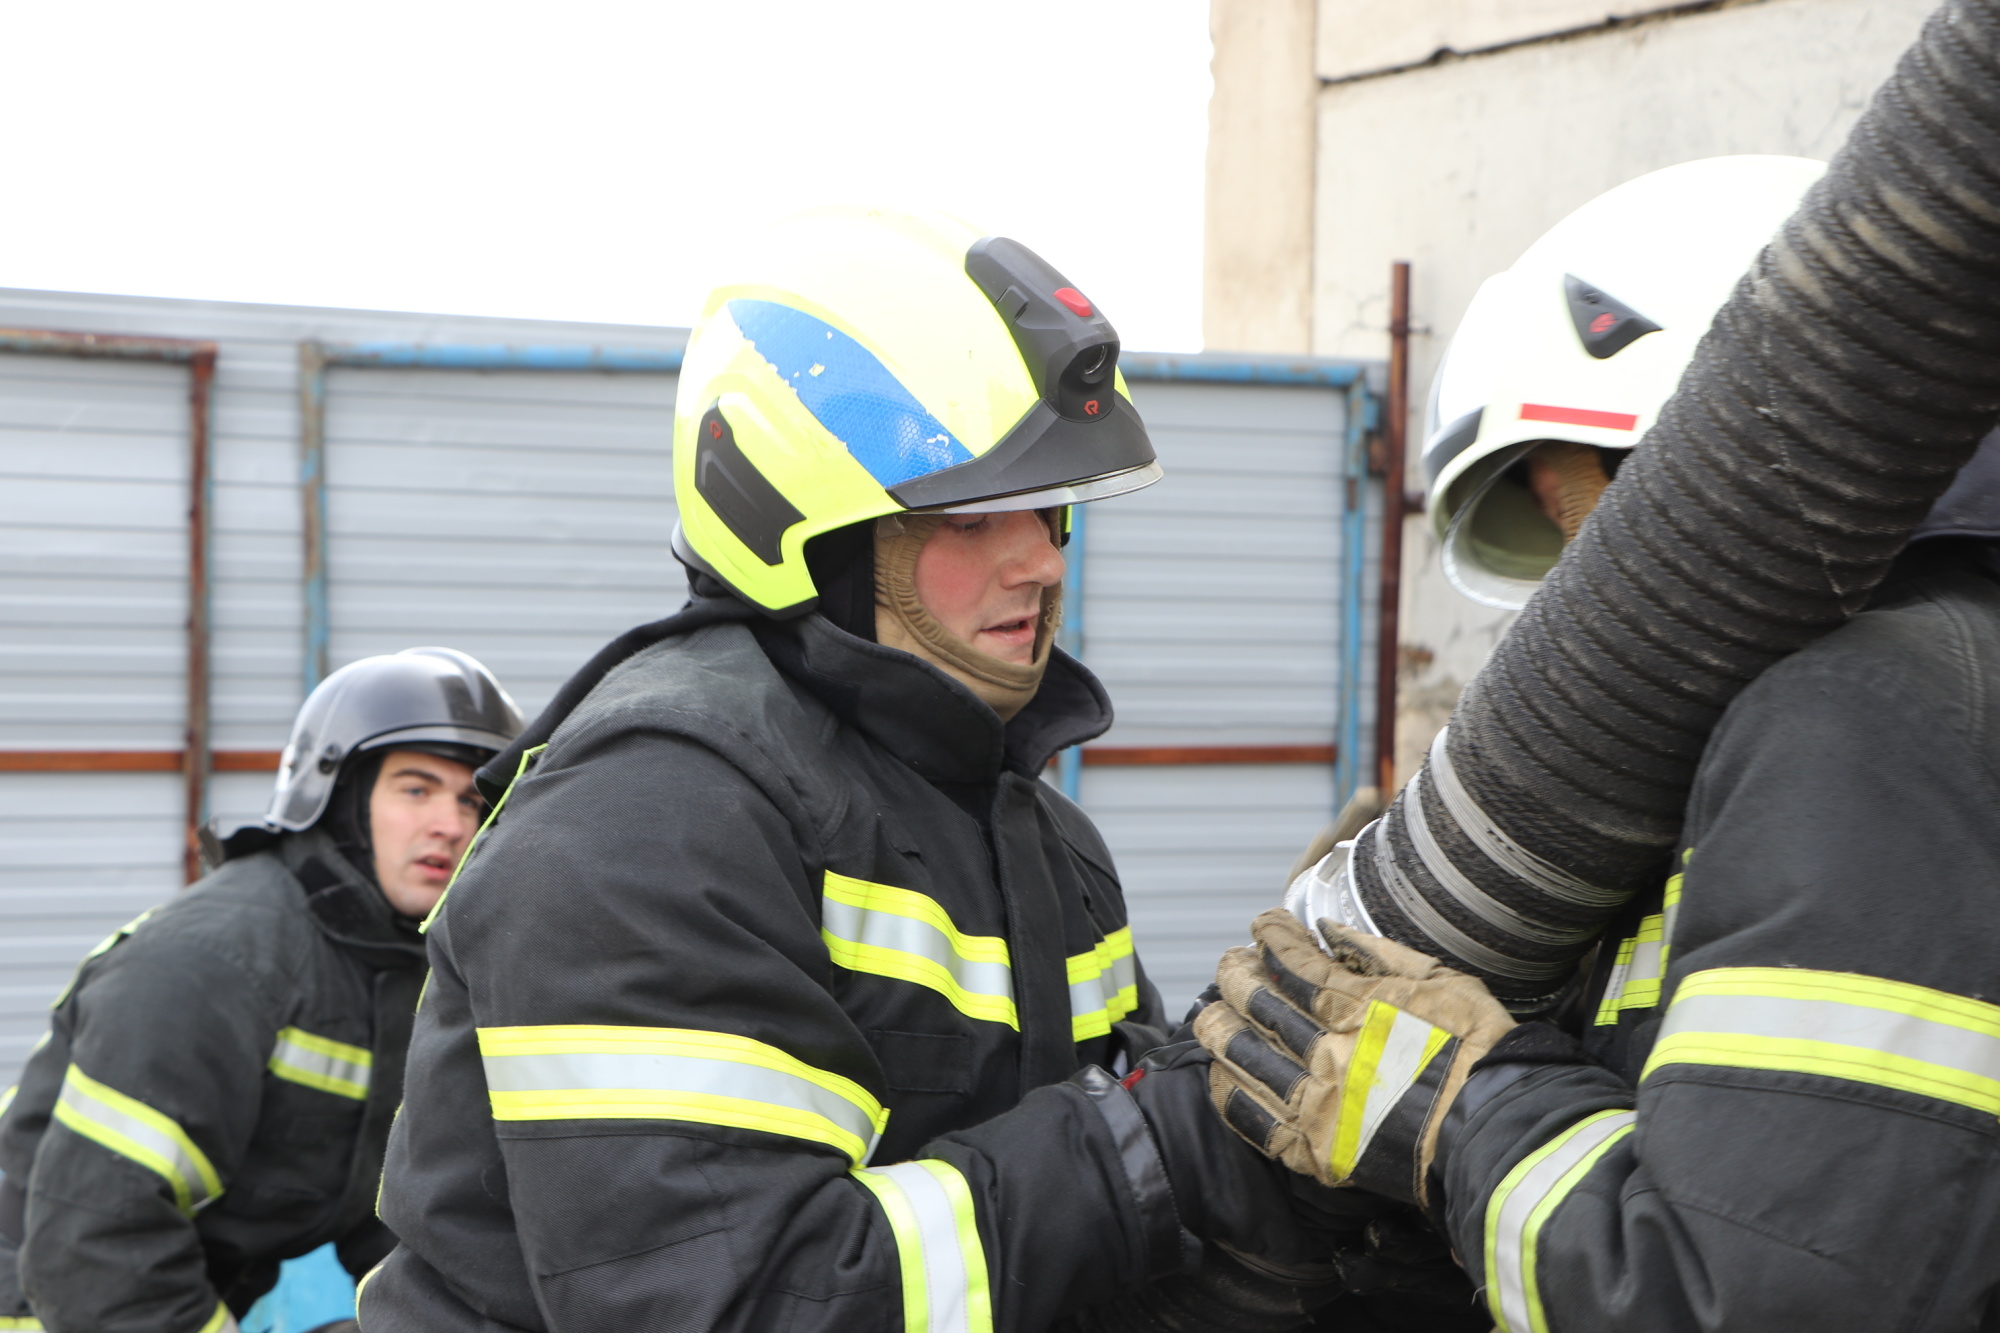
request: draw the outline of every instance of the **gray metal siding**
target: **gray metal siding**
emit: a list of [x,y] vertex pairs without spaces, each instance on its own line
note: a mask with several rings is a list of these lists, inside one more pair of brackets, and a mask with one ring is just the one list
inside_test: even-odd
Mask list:
[[[1110,691],[1118,721],[1101,744],[1121,746],[1326,745],[1334,739],[1340,619],[1345,394],[1332,388],[1139,381],[1131,387],[1167,475],[1148,490],[1091,507],[1084,541],[1084,657]],[[1244,939],[1250,917],[1278,901],[1286,869],[1333,812],[1333,772],[1321,764],[1118,767],[1085,766],[1078,796],[1105,836],[1122,875],[1140,953],[1176,1016],[1209,980],[1221,950]]]
[[[673,515],[667,478],[672,376],[334,370],[328,374],[333,663],[427,641],[461,646],[488,661],[531,714],[571,669],[621,629],[672,610],[684,585],[666,547]],[[181,745],[185,615],[187,370],[177,367],[0,354],[0,749],[172,749]],[[213,744],[219,749],[277,750],[302,696],[297,348],[301,339],[679,346],[681,331],[0,290],[0,326],[219,340],[212,414]],[[0,773],[0,1087],[6,1086],[45,1024],[46,1009],[88,947],[179,887],[181,788],[175,773]],[[268,773],[218,773],[211,782],[211,810],[228,817],[259,813],[270,791]],[[419,606],[440,588],[463,595]]]
[[187,371],[171,366],[0,355],[0,743],[18,748],[179,746],[184,685],[186,586]]
[[531,717],[576,668],[618,631],[670,613],[685,598],[686,579],[667,544],[674,523],[670,450],[675,377],[671,375],[334,369],[328,377],[327,451],[331,664],[427,642],[461,648],[490,666]]
[[[685,582],[667,547],[673,516],[669,455],[672,375],[360,369],[334,367],[326,375],[331,664],[428,641],[463,648],[488,662],[531,716],[566,675],[612,635],[677,606]],[[1324,744],[1333,736],[1343,396],[1334,389],[1135,383],[1170,476],[1151,491],[1094,507],[1084,545],[1085,657],[1105,678],[1121,716],[1110,745]],[[0,355],[0,748],[170,749],[180,745],[185,563],[186,372],[179,368]],[[677,331],[0,291],[0,325],[219,339],[213,430],[214,742],[218,749],[276,750],[301,697],[302,651],[297,349],[300,339],[677,346]],[[1331,809],[1331,775],[1321,764],[1084,770],[1082,799],[1104,829],[1127,881],[1139,949],[1173,1005],[1183,1007],[1254,912],[1275,901],[1284,869]],[[0,1087],[45,1025],[45,1009],[89,946],[178,887],[180,790],[177,774],[0,774]],[[260,811],[270,775],[226,772],[213,778],[211,809],[228,817]]]

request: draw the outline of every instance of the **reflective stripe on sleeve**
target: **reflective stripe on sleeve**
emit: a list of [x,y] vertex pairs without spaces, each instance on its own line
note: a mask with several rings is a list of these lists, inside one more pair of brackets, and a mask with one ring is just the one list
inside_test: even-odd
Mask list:
[[1694,973],[1679,985],[1641,1079],[1670,1064],[1693,1064],[1814,1074],[1867,1083],[1964,1105],[1992,1115],[2000,1115],[2000,1006],[1911,984],[1855,974],[1787,968],[1725,968]]
[[1656,913],[1642,919],[1636,935],[1624,939],[1618,947],[1613,968],[1595,1019],[1595,1025],[1615,1025],[1621,1010],[1639,1008],[1650,1009],[1658,1005],[1664,961],[1664,918]]
[[0,1331],[13,1331],[17,1330],[21,1333],[43,1333],[44,1327],[37,1317],[0,1317]]
[[1138,1008],[1137,967],[1130,928],[1125,926],[1099,941],[1090,951],[1065,959],[1070,998],[1073,1041],[1081,1041],[1108,1034],[1113,1024]]
[[1500,1333],[1550,1333],[1538,1290],[1536,1246],[1542,1229],[1578,1182],[1587,1176],[1604,1154],[1634,1129],[1636,1113],[1609,1109],[1584,1118],[1517,1163],[1490,1198],[1486,1207],[1485,1272],[1488,1304]]
[[1019,1029],[1007,942],[1001,938],[963,934],[940,904],[919,892],[859,880],[829,871],[824,876],[822,903],[822,935],[834,963],[849,970],[908,982],[935,990],[966,1016]]
[[[1684,882],[1684,872],[1677,872],[1665,882],[1662,912],[1642,918],[1637,933],[1621,942],[1593,1025],[1615,1025],[1622,1010],[1656,1008],[1660,1001],[1662,981],[1668,967],[1670,948]],[[1682,850],[1683,866],[1691,859],[1693,848]]]
[[[1381,1001],[1370,1001],[1342,1089],[1336,1131],[1331,1147],[1329,1165],[1336,1180],[1351,1176],[1387,1120],[1450,1041],[1452,1034]],[[1415,1129],[1421,1132],[1421,1118]]]
[[365,1101],[371,1076],[372,1056],[367,1049],[340,1042],[288,1026],[279,1032],[267,1067],[279,1078],[347,1098]]
[[218,1302],[217,1308],[210,1318],[202,1327],[199,1333],[238,1333],[238,1325],[225,1304]]
[[808,1065],[774,1046],[730,1033],[671,1028],[561,1025],[478,1029],[493,1118],[498,1121],[661,1119],[756,1130],[826,1144],[846,1154],[854,1164],[866,1161],[887,1122],[889,1112],[858,1082]]
[[992,1333],[993,1321],[988,1272],[970,1189],[961,1174],[946,1162],[928,1159],[854,1171],[857,1180],[874,1194],[888,1218],[898,1249],[904,1312],[903,1333]]
[[68,1068],[53,1113],[56,1120],[74,1132],[162,1176],[169,1183],[179,1208],[190,1215],[224,1193],[216,1169],[178,1124],[164,1114],[85,1075],[73,1062]]

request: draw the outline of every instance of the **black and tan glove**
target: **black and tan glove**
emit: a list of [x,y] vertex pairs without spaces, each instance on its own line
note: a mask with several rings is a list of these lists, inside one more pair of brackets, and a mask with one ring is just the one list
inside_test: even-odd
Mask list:
[[1209,1094],[1227,1124],[1266,1155],[1326,1185],[1352,1184],[1391,1198],[1426,1206],[1426,1178],[1443,1116],[1473,1065],[1515,1024],[1482,983],[1402,945],[1322,922],[1330,953],[1321,951],[1306,928],[1287,911],[1273,908],[1251,924],[1257,947],[1226,952],[1216,978],[1222,1001],[1205,1009],[1195,1023],[1196,1036],[1213,1055]]

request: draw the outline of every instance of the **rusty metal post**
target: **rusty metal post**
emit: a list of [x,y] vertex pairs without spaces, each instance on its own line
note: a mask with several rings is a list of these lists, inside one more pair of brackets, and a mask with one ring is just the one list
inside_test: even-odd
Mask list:
[[300,478],[303,548],[303,696],[310,693],[328,673],[330,630],[326,552],[325,467],[325,375],[328,358],[324,344],[309,340],[299,344]]
[[1383,486],[1382,544],[1378,639],[1376,746],[1377,786],[1385,803],[1395,794],[1395,742],[1400,666],[1400,609],[1402,553],[1405,521],[1409,512],[1405,476],[1407,444],[1410,263],[1396,260],[1391,267],[1390,345],[1383,430],[1385,474]]
[[[210,462],[210,400],[218,349],[214,341],[94,334],[52,330],[0,329],[0,352],[96,359],[147,361],[186,365],[190,372],[189,421],[189,545],[184,744],[178,759],[185,790],[183,873],[188,883],[199,876],[198,830],[206,815],[210,754],[210,652],[209,533],[213,486]],[[118,764],[66,764],[62,753],[51,752],[44,762],[28,765],[34,771],[56,771],[77,768],[110,771],[153,771],[148,764],[129,769]]]
[[210,441],[210,411],[216,352],[211,346],[196,350],[190,359],[189,420],[190,424],[188,602],[186,669],[186,722],[182,757],[185,805],[184,882],[191,884],[202,875],[202,862],[198,834],[208,815],[208,787],[211,764],[211,602],[209,566],[213,481]]

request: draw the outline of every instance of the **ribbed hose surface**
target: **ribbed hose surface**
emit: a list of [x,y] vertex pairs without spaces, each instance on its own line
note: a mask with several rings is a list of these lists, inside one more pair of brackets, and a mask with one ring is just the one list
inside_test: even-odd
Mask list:
[[1558,988],[1618,905],[1664,875],[1698,758],[1725,706],[1752,678],[1859,611],[1916,524],[2000,414],[2000,2],[1951,0],[1931,19],[1822,179],[1723,307],[1681,384],[1545,584],[1460,700],[1442,747],[1359,845],[1353,868],[1362,903],[1384,933],[1486,977],[1500,996],[1523,1001]]

